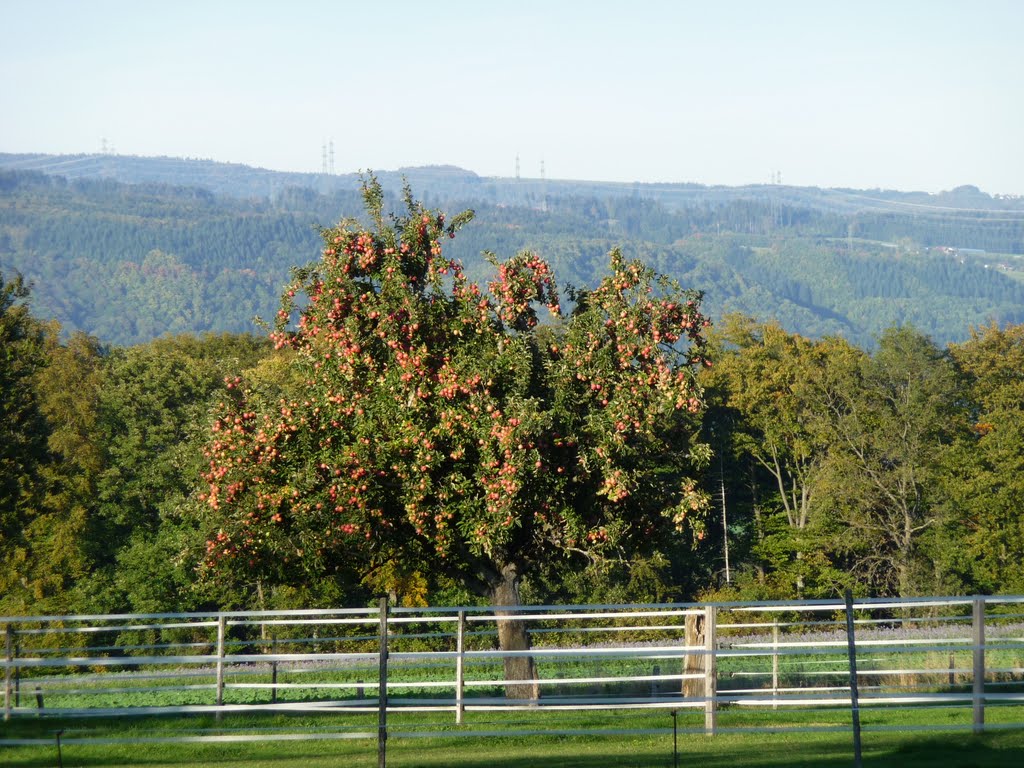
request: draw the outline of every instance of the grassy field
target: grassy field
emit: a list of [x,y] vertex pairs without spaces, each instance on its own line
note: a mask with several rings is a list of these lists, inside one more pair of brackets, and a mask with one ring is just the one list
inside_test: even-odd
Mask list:
[[[501,657],[470,657],[466,664],[466,690],[466,725],[454,724],[454,658],[401,657],[403,651],[432,650],[433,635],[393,636],[388,688],[395,711],[389,715],[388,765],[517,768],[521,766],[673,766],[673,723],[678,724],[678,766],[846,766],[854,764],[849,710],[825,704],[843,700],[848,682],[844,632],[826,633],[816,625],[813,632],[780,632],[777,671],[780,689],[798,689],[804,704],[792,707],[795,693],[776,708],[724,702],[718,714],[719,735],[705,736],[703,708],[669,709],[688,703],[679,699],[684,660],[656,628],[636,629],[635,649],[595,648],[597,652],[544,655],[549,636],[542,634],[535,650],[544,706],[497,712],[482,709],[504,695]],[[208,656],[192,667],[187,658],[164,664],[161,658],[137,664],[127,655],[109,666],[25,667],[17,672],[19,710],[13,722],[0,724],[0,766],[58,766],[56,732],[62,731],[62,766],[262,766],[280,768],[377,765],[376,713],[345,710],[338,704],[375,706],[378,663],[373,656],[282,661],[277,667],[277,702],[331,702],[335,709],[318,713],[231,711],[149,716],[61,717],[60,709],[158,707],[215,704],[216,674]],[[1017,625],[1004,627],[993,620],[989,629],[986,721],[991,731],[976,738],[971,731],[972,656],[964,627],[866,628],[858,637],[867,647],[859,654],[865,766],[1024,766],[1024,708],[999,695],[1023,690],[1024,648]],[[750,624],[732,629],[722,624],[719,640],[724,646],[717,663],[718,693],[770,691],[773,667],[765,633],[747,636]],[[257,657],[233,662],[227,657],[224,702],[228,706],[269,703],[272,665]],[[893,692],[945,694],[927,700],[931,706],[871,706],[872,697]],[[279,653],[337,650],[322,636],[315,643],[290,645],[283,637],[267,646]],[[594,701],[627,705],[666,704],[660,709],[580,710]],[[149,654],[156,640],[139,636],[128,650]],[[120,647],[99,647],[101,661]],[[829,641],[816,648],[800,648],[797,643]],[[432,704],[448,707],[434,711],[410,711]],[[594,640],[581,634],[573,648]],[[494,638],[474,637],[483,648]],[[16,746],[19,738],[37,743]]]
[[[33,768],[57,765],[55,732],[63,728],[62,761],[66,768],[101,766],[153,768],[204,764],[221,768],[316,768],[340,765],[353,768],[377,766],[376,740],[344,738],[354,733],[375,733],[376,719],[372,716],[232,715],[218,723],[212,717],[140,718],[115,721],[100,720],[18,719],[0,727],[1,739],[31,738],[46,739],[46,745],[0,747],[0,765]],[[572,713],[553,721],[550,713],[473,713],[464,729],[438,719],[437,714],[400,714],[391,717],[386,763],[395,767],[522,768],[529,766],[564,766],[568,768],[664,768],[673,765],[672,714],[663,711],[652,713]],[[708,768],[771,766],[852,766],[853,752],[848,713],[825,711],[788,713],[784,720],[802,728],[835,728],[829,732],[747,733],[727,730],[766,724],[760,713],[722,713],[722,733],[714,737],[684,731],[703,722],[699,713],[679,714],[678,765]],[[923,713],[905,709],[901,714],[864,712],[864,766],[909,768],[940,765],[955,768],[1007,767],[1024,765],[1024,730],[995,730],[977,737],[966,731],[915,733],[870,729],[888,726],[912,726],[922,721]],[[163,739],[214,736],[243,737],[256,732],[273,741],[221,743],[169,743]],[[81,744],[78,739],[128,738],[138,740],[131,744]],[[506,728],[560,732],[528,735],[500,735]],[[606,735],[572,735],[572,730],[603,729]],[[291,740],[290,734],[318,733],[318,740]],[[423,737],[416,734],[446,728],[451,735]],[[615,734],[612,729],[646,731],[639,734]]]
[[[388,742],[387,764],[409,768],[455,766],[462,768],[524,768],[547,765],[568,768],[660,768],[673,765],[671,733],[638,737],[559,737],[436,739],[394,739]],[[138,766],[142,768],[168,768],[172,766],[207,765],[223,768],[286,768],[369,767],[378,765],[375,741],[317,741],[214,745],[204,744],[93,746],[65,745],[61,751],[65,768],[80,766]],[[761,766],[851,766],[852,748],[849,734],[732,734],[713,737],[687,736],[679,739],[678,764],[687,767],[699,762],[702,768],[739,768]],[[946,768],[1015,768],[1024,762],[1024,734],[1018,731],[982,735],[947,735],[865,734],[863,763],[867,766],[906,768],[942,766]],[[56,765],[56,747],[10,748],[0,750],[0,762],[10,767],[41,768]]]

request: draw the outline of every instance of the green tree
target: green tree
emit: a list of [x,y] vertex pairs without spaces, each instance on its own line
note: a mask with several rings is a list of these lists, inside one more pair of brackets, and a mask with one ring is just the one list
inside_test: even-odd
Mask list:
[[836,437],[822,482],[821,496],[844,524],[834,548],[842,554],[852,572],[874,591],[884,594],[912,595],[943,581],[943,575],[935,572],[937,561],[927,547],[938,527],[942,502],[939,480],[943,455],[965,423],[960,416],[959,380],[950,358],[925,335],[910,327],[888,329],[880,338],[877,350],[858,370],[849,368],[830,390],[826,406]]
[[[459,264],[442,256],[442,244],[470,219],[470,211],[446,223],[444,214],[428,211],[406,194],[407,211],[391,225],[384,221],[381,187],[371,178],[364,188],[372,229],[350,222],[324,232],[323,259],[296,272],[277,318],[276,344],[291,348],[306,388],[301,398],[272,402],[240,379],[232,381],[209,446],[207,510],[211,534],[206,561],[211,569],[237,565],[273,582],[298,569],[316,577],[332,577],[357,564],[364,571],[395,566],[442,574],[499,606],[518,605],[520,579],[552,558],[610,559],[699,525],[705,501],[690,475],[708,453],[693,437],[703,405],[694,374],[703,361],[703,321],[697,295],[613,253],[610,273],[594,290],[574,292],[574,312],[562,319],[549,266],[529,251],[499,263],[487,294],[466,279]],[[499,623],[501,648],[528,647],[519,622]],[[538,327],[537,305],[546,305],[557,321],[552,328]],[[507,669],[510,678],[527,677],[532,671]]]
[[7,281],[0,272],[0,556],[3,566],[0,570],[0,595],[6,605],[27,586],[26,570],[28,557],[24,529],[38,509],[41,470],[49,459],[46,422],[39,408],[32,381],[35,372],[44,364],[43,347],[44,331],[30,314],[28,305],[29,289],[19,274]]
[[[179,554],[188,547],[189,527],[181,521],[178,512],[186,502],[203,462],[202,449],[209,410],[227,372],[248,369],[271,351],[269,341],[249,335],[167,336],[135,347],[113,349],[105,359],[103,384],[97,395],[97,429],[103,452],[102,470],[96,479],[96,513],[90,525],[93,561],[98,570],[94,577],[94,594],[106,589],[107,610],[176,610],[187,596],[178,592],[193,580]],[[140,570],[139,563],[151,563],[153,568]]]
[[1001,328],[993,324],[972,333],[970,341],[951,347],[951,355],[966,379],[965,393],[973,429],[959,438],[946,458],[943,475],[944,487],[948,500],[940,554],[950,570],[959,575],[964,586],[981,593],[1020,592],[1024,587],[1024,573],[1020,566],[1024,559],[1024,455],[1024,325],[1012,325]]
[[826,535],[833,521],[825,502],[819,502],[819,479],[835,435],[824,405],[841,369],[857,365],[864,354],[840,339],[811,340],[786,331],[775,322],[761,323],[740,315],[727,315],[713,337],[717,357],[715,367],[701,376],[713,405],[707,421],[722,437],[720,483],[726,484],[724,460],[728,455],[732,468],[727,498],[744,499],[751,530],[749,555],[758,587],[747,587],[747,593],[762,597],[822,595],[834,593],[844,582],[829,556]]
[[103,381],[103,352],[96,339],[76,331],[62,344],[59,337],[60,328],[54,323],[47,330],[44,349],[45,363],[34,375],[33,387],[40,411],[46,419],[49,457],[40,474],[40,495],[36,514],[24,530],[30,557],[28,573],[34,610],[39,612],[62,613],[104,608],[92,599],[94,591],[85,585],[92,573],[97,548],[103,544],[94,534],[97,480],[103,468],[104,454],[97,425],[99,392]]

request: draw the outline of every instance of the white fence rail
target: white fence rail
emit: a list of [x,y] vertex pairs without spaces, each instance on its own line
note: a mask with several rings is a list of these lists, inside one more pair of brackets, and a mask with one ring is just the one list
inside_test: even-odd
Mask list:
[[[685,714],[684,729],[711,734],[727,730],[849,729],[852,699],[863,713],[879,713],[865,728],[1024,728],[1024,596],[859,600],[853,605],[857,688],[851,687],[845,603],[836,601],[648,605],[530,606],[504,609],[500,618],[488,607],[248,611],[195,614],[36,616],[3,618],[4,721],[26,717],[70,718],[279,712],[333,713],[339,725],[328,732],[291,734],[289,738],[379,738],[390,714],[435,713],[416,735],[472,735],[532,733],[544,717],[549,734],[559,723],[559,713],[650,711],[654,729]],[[498,621],[523,622],[531,638],[531,650],[511,651],[497,649]],[[505,680],[503,661],[514,656],[531,656],[537,677],[527,682]],[[484,713],[527,712],[530,720],[496,729]],[[362,719],[344,731],[344,719],[362,713]],[[377,730],[368,726],[367,715],[378,714]],[[880,713],[904,712],[891,723]],[[791,717],[812,710],[823,717]],[[26,741],[0,737],[0,745]],[[282,738],[279,732],[252,738]]]

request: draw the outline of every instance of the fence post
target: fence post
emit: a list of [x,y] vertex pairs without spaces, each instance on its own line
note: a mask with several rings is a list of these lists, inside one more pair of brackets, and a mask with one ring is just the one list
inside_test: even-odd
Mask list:
[[857,673],[856,650],[854,627],[854,620],[852,591],[847,589],[845,593],[847,642],[848,646],[849,672],[850,693],[854,749],[854,768],[860,768],[862,764],[861,737],[861,729],[859,713],[859,694]]
[[705,607],[705,692],[705,731],[707,735],[715,735],[717,731],[717,635],[716,627],[717,613],[716,606],[710,605]]
[[985,700],[984,693],[986,665],[985,660],[985,597],[976,596],[973,601],[973,684],[972,689],[973,711],[973,733],[980,733],[984,732]]
[[379,603],[380,632],[379,651],[378,726],[378,768],[386,768],[387,715],[387,706],[388,694],[387,689],[388,667],[388,596],[382,596]]
[[465,681],[464,674],[465,633],[466,623],[466,614],[463,609],[458,612],[456,656],[456,723],[461,725],[463,722],[465,706],[464,699],[464,685]]
[[278,691],[277,685],[278,681],[278,662],[276,658],[278,651],[278,643],[275,631],[271,636],[271,643],[272,655],[275,657],[271,663],[271,703],[276,705],[277,701]]
[[[224,678],[225,641],[226,631],[226,617],[222,614],[218,614],[217,629],[217,639],[216,684],[216,706],[223,706]],[[220,718],[221,714],[219,712],[216,717]]]
[[778,653],[779,639],[779,622],[776,616],[773,621],[773,644],[772,667],[772,681],[773,709],[778,709],[779,668],[779,657]]
[[704,631],[705,615],[703,611],[699,613],[688,611],[685,617],[685,628],[684,643],[687,648],[682,667],[683,677],[681,688],[682,695],[687,698],[697,698],[703,695],[703,678],[705,671],[706,658],[703,652],[695,650],[704,646]]
[[12,694],[12,672],[14,656],[14,631],[10,625],[7,625],[5,631],[5,659],[4,710],[4,722],[9,721],[11,716]]

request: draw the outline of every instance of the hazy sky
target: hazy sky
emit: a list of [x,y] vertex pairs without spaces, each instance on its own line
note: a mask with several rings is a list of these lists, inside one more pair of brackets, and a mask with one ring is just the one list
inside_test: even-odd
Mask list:
[[1024,194],[1024,0],[810,0],[702,0],[400,2],[156,0],[0,0],[0,152],[86,153],[99,151],[104,138],[118,153],[206,158],[282,170],[319,171],[323,144],[333,139],[337,172],[449,163],[489,176],[513,176],[518,153],[522,176],[539,176],[542,161],[548,178],[739,184],[765,182],[778,170],[786,184],[937,191],[972,183],[991,193]]

